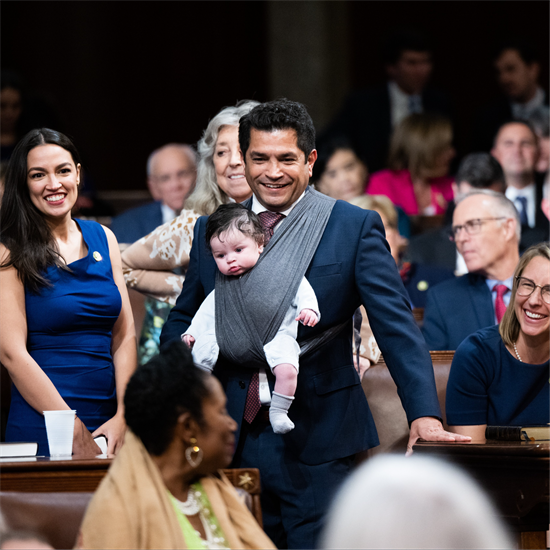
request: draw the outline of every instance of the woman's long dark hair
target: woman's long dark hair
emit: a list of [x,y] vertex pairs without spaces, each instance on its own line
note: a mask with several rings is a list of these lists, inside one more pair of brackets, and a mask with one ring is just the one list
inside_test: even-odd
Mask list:
[[58,145],[69,152],[76,166],[80,163],[79,154],[71,140],[62,133],[46,128],[32,130],[26,134],[17,145],[14,150],[5,175],[4,192],[0,209],[0,240],[9,251],[9,257],[0,267],[15,267],[22,282],[31,292],[37,292],[42,288],[51,285],[43,273],[47,268],[54,265],[67,270],[66,265],[59,253],[50,227],[43,215],[34,205],[31,200],[27,180],[27,156],[32,149],[38,146],[48,144]]

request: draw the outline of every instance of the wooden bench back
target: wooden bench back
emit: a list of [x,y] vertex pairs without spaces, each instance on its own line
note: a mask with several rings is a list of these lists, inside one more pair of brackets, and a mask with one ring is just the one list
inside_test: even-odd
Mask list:
[[[381,445],[367,452],[367,457],[384,452],[405,452],[409,431],[407,419],[397,392],[397,388],[382,357],[377,364],[368,369],[363,378],[362,385],[375,421]],[[445,397],[447,382],[453,357],[455,351],[432,351],[431,354],[438,396],[443,418],[444,427],[448,428],[445,421]]]

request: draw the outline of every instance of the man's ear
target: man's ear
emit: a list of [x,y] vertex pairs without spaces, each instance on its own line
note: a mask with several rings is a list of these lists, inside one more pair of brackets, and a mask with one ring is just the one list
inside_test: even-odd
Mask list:
[[505,238],[508,240],[514,239],[516,234],[517,222],[514,218],[507,218],[504,223],[504,226],[506,230]]
[[312,177],[312,173],[313,167],[317,159],[318,155],[317,150],[313,149],[308,156],[307,160],[309,176],[310,178]]

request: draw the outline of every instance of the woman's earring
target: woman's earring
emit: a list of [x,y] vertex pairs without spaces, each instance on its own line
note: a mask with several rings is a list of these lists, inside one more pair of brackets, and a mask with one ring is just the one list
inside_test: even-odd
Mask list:
[[185,456],[187,461],[192,468],[197,468],[202,461],[203,457],[203,453],[201,449],[197,445],[197,441],[193,436],[190,440],[190,446],[186,448],[185,452]]

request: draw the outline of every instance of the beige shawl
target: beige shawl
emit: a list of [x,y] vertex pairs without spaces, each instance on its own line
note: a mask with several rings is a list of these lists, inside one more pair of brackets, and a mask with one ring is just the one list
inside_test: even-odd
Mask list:
[[[86,512],[77,544],[82,548],[103,548],[166,549],[187,548],[180,526],[159,471],[140,440],[128,430],[123,446],[94,495]],[[211,476],[200,479],[230,548],[275,548],[241,500],[233,487],[220,471],[221,479]]]

